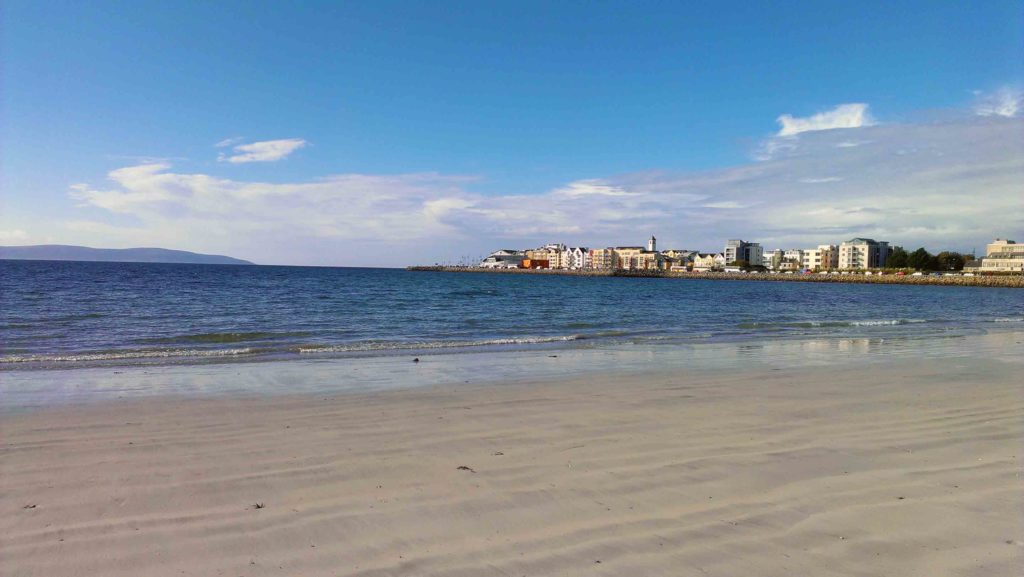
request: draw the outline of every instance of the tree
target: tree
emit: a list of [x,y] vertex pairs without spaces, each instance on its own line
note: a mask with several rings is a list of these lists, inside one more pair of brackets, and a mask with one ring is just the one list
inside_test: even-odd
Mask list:
[[957,252],[949,251],[944,251],[935,256],[939,270],[952,271],[958,271],[963,269],[966,259],[963,255]]
[[938,269],[938,263],[935,257],[928,252],[925,248],[921,247],[908,255],[907,261],[907,265],[917,270],[921,270],[925,271]]
[[892,251],[887,260],[887,266],[891,268],[906,268],[908,265],[908,254],[904,248],[896,245],[892,250]]

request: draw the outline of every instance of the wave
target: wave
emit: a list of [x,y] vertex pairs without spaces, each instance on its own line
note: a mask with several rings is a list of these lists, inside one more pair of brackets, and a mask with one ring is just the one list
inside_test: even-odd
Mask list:
[[103,352],[87,352],[79,353],[57,354],[14,355],[0,357],[0,363],[22,363],[75,362],[121,360],[157,358],[194,357],[227,357],[251,354],[257,351],[249,348],[239,349],[197,350],[190,349],[140,350],[134,350]]
[[138,341],[148,343],[196,343],[219,344],[253,341],[263,341],[284,338],[310,336],[309,332],[257,332],[250,332],[199,333],[147,339]]
[[797,328],[819,328],[873,326],[892,326],[933,322],[925,319],[888,319],[870,320],[851,320],[817,321],[775,322],[754,322],[737,324],[738,328],[749,329]]
[[991,322],[1001,323],[1016,322],[1024,322],[1024,318],[1020,317],[1005,317],[1001,318],[994,318]]
[[402,350],[439,349],[452,348],[536,344],[577,341],[592,337],[581,335],[569,335],[567,336],[504,338],[467,341],[435,341],[413,342],[382,342],[376,341],[351,343],[332,345],[315,345],[296,348],[300,354]]
[[[0,364],[100,362],[122,360],[210,358],[236,357],[250,355],[311,354],[396,351],[409,350],[470,348],[475,347],[528,345],[578,341],[590,339],[611,338],[636,334],[620,331],[609,331],[601,333],[546,336],[513,337],[473,340],[427,341],[367,341],[331,344],[319,344],[299,345],[281,344],[277,346],[254,348],[195,349],[187,348],[141,349],[71,352],[67,353],[11,354],[0,356]],[[269,335],[280,336],[286,333],[212,333],[208,335],[190,335],[199,338],[211,337],[218,338],[225,335],[239,335],[236,340],[243,340],[241,335]],[[234,337],[216,341],[206,340],[201,342],[234,342]]]

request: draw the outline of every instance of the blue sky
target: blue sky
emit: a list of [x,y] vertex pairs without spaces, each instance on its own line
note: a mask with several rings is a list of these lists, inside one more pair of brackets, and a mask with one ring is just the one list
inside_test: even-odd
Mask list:
[[[2,150],[0,244],[66,243],[99,246],[154,246],[226,253],[264,263],[360,265],[444,261],[497,248],[553,242],[596,245],[637,243],[651,233],[678,247],[712,249],[737,236],[784,248],[844,240],[843,236],[876,235],[906,246],[965,249],[1024,232],[1023,210],[1022,129],[1019,107],[1024,76],[1024,5],[1020,2],[960,2],[598,3],[495,3],[41,2],[9,0],[2,11]],[[1005,210],[948,210],[974,201],[985,193]]]

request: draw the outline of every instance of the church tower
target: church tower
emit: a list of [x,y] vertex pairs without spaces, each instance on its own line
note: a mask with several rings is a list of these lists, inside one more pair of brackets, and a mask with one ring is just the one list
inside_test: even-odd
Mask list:
[[647,244],[647,251],[652,252],[656,252],[656,240],[655,236],[652,235]]

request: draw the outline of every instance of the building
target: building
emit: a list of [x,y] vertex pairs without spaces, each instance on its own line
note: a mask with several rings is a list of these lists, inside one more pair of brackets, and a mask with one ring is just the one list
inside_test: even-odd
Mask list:
[[[665,260],[663,256],[655,251],[650,251],[643,247],[615,247],[615,251],[617,255],[618,264],[617,268],[624,270],[653,270],[663,268]],[[653,241],[652,236],[652,240],[647,243],[649,247]]]
[[723,270],[726,264],[726,257],[721,253],[698,253],[693,260],[693,271],[698,272],[706,272],[714,270]]
[[839,251],[837,246],[833,245],[819,245],[816,249],[803,249],[802,264],[802,268],[806,270],[818,271],[838,268]]
[[762,259],[760,264],[769,270],[778,270],[782,263],[785,254],[783,250],[779,249],[763,252]]
[[862,269],[885,268],[889,250],[888,242],[864,238],[855,238],[839,244],[838,269]]
[[615,248],[609,247],[601,249],[592,249],[589,251],[590,257],[590,268],[604,270],[614,270],[618,268],[618,260]]
[[551,268],[549,260],[528,258],[522,260],[522,268],[529,269],[546,269]]
[[519,268],[523,259],[523,252],[511,249],[502,249],[497,251],[493,252],[480,262],[479,266],[483,268]]
[[758,265],[762,263],[763,252],[759,243],[748,242],[738,239],[732,239],[727,241],[724,252],[724,256],[727,264],[730,264],[742,261],[752,265]]
[[657,270],[668,269],[673,259],[656,251],[656,239],[653,235],[649,240],[646,247],[637,246],[615,247],[610,247],[602,249],[593,249],[589,251],[589,263],[588,268],[612,270]]
[[997,239],[992,243],[988,244],[986,248],[986,256],[981,259],[981,266],[976,269],[982,272],[1019,272],[1024,273],[1024,244],[1018,244],[1015,240]]
[[[565,244],[549,244],[535,249],[527,250],[524,258],[534,261],[547,261],[548,265],[543,268],[568,268],[563,264],[566,248]],[[535,267],[526,267],[529,268],[537,268]]]
[[783,257],[778,267],[778,270],[783,271],[798,271],[803,269],[803,255],[804,251],[801,249],[788,249],[783,252]]
[[661,251],[663,255],[681,263],[692,263],[693,257],[699,252],[695,251],[682,249],[669,249]]
[[565,255],[562,260],[566,268],[576,270],[590,268],[590,250],[585,247],[571,247],[565,250]]

